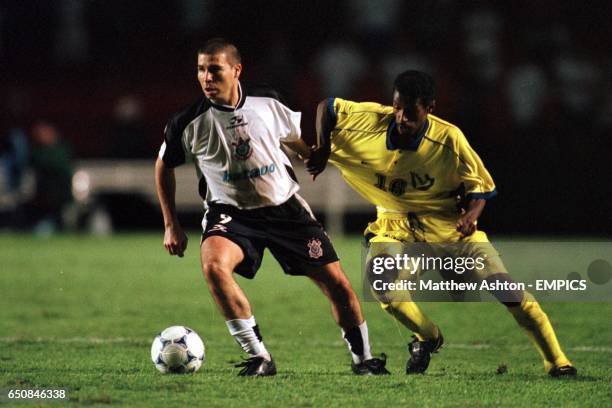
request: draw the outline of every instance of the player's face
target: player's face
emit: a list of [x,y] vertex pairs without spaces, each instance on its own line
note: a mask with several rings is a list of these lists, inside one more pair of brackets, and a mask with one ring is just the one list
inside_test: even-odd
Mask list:
[[229,61],[225,52],[220,52],[215,54],[198,54],[197,69],[197,74],[198,80],[206,97],[217,103],[224,104],[231,104],[233,94],[237,91],[238,81],[241,71],[241,64],[233,64]]
[[393,108],[398,132],[400,135],[409,137],[416,136],[423,128],[427,119],[427,114],[431,111],[431,107],[424,107],[420,100],[408,100],[401,96],[398,91],[394,91],[393,98]]

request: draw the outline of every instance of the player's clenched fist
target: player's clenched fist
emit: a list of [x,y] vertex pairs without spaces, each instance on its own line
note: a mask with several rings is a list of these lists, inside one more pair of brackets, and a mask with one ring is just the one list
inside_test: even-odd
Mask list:
[[310,151],[310,155],[307,159],[303,160],[307,170],[312,176],[314,181],[318,175],[323,172],[326,166],[331,152],[330,151],[329,147],[318,147],[312,146]]
[[186,235],[180,226],[169,226],[171,227],[166,227],[164,237],[164,246],[170,255],[177,255],[182,258],[187,247],[188,239]]
[[460,232],[462,238],[468,236],[472,235],[477,229],[477,223],[475,217],[474,217],[468,213],[459,218],[458,223],[457,221],[456,228],[458,232]]

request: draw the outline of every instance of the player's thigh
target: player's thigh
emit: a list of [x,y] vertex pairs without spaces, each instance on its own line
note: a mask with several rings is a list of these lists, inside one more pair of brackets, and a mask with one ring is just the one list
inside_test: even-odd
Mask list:
[[207,271],[206,267],[214,266],[232,270],[248,279],[254,278],[261,264],[265,245],[265,236],[262,232],[263,226],[248,213],[228,206],[216,205],[211,205],[204,218],[201,246],[203,271]]
[[206,236],[201,245],[201,260],[202,268],[204,273],[217,271],[219,272],[223,271],[231,273],[243,260],[245,256],[241,247],[230,239],[220,236]]
[[320,223],[298,202],[291,201],[286,205],[279,207],[279,213],[269,218],[266,227],[266,243],[269,250],[281,266],[286,274],[293,275],[305,275],[307,269],[313,270],[338,261],[338,257],[331,241]]

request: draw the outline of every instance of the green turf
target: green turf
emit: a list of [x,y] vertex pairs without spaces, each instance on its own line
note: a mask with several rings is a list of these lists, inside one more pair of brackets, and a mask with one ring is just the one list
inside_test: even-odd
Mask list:
[[[408,334],[373,303],[363,304],[375,352],[387,352],[392,376],[369,378],[351,376],[348,352],[333,321],[326,301],[313,284],[302,278],[284,276],[269,254],[256,281],[239,280],[249,296],[267,346],[277,361],[279,373],[275,378],[253,379],[236,378],[232,362],[239,360],[240,352],[216,310],[199,271],[197,248],[198,235],[194,233],[185,259],[170,258],[162,251],[161,235],[123,235],[105,239],[80,236],[39,239],[24,235],[0,235],[0,389],[67,388],[70,405],[163,406],[325,406],[606,406],[611,402],[612,358],[611,304],[552,303],[544,305],[567,352],[581,371],[579,378],[557,380],[546,377],[538,356],[503,307],[493,304],[422,304],[423,309],[443,328],[448,345],[435,357],[426,376],[404,376]],[[202,335],[208,355],[201,371],[193,375],[160,375],[149,360],[150,343],[157,332],[173,324],[189,325]],[[336,240],[337,249],[355,287],[360,288],[359,266],[360,258],[358,239]],[[501,365],[507,366],[506,374],[495,374]],[[39,401],[22,406],[45,405]],[[60,402],[48,402],[49,406],[61,406]],[[0,399],[0,404],[13,404],[6,399]]]

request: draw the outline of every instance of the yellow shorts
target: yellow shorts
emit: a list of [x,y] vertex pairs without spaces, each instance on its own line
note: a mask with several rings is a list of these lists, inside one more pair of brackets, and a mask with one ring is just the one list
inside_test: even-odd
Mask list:
[[376,221],[369,223],[364,233],[367,237],[370,233],[378,237],[387,237],[397,241],[409,243],[414,242],[446,243],[471,242],[485,243],[489,241],[485,232],[477,230],[475,233],[467,237],[461,238],[460,233],[456,229],[457,217],[453,218],[445,218],[438,215],[430,214],[421,214],[417,215],[412,213],[408,215],[404,213],[394,212],[389,212],[379,209]]
[[[429,255],[445,257],[445,256],[470,258],[475,259],[479,258],[484,259],[484,267],[476,271],[472,278],[478,280],[485,279],[493,275],[508,273],[498,253],[489,241],[485,232],[477,231],[472,235],[462,238],[460,233],[456,231],[456,219],[444,218],[437,215],[410,215],[394,212],[384,212],[379,209],[376,221],[369,223],[364,233],[370,243],[399,243],[409,244],[426,241],[429,245]],[[377,245],[377,252],[385,252],[383,248]],[[376,256],[370,252],[369,257]]]

